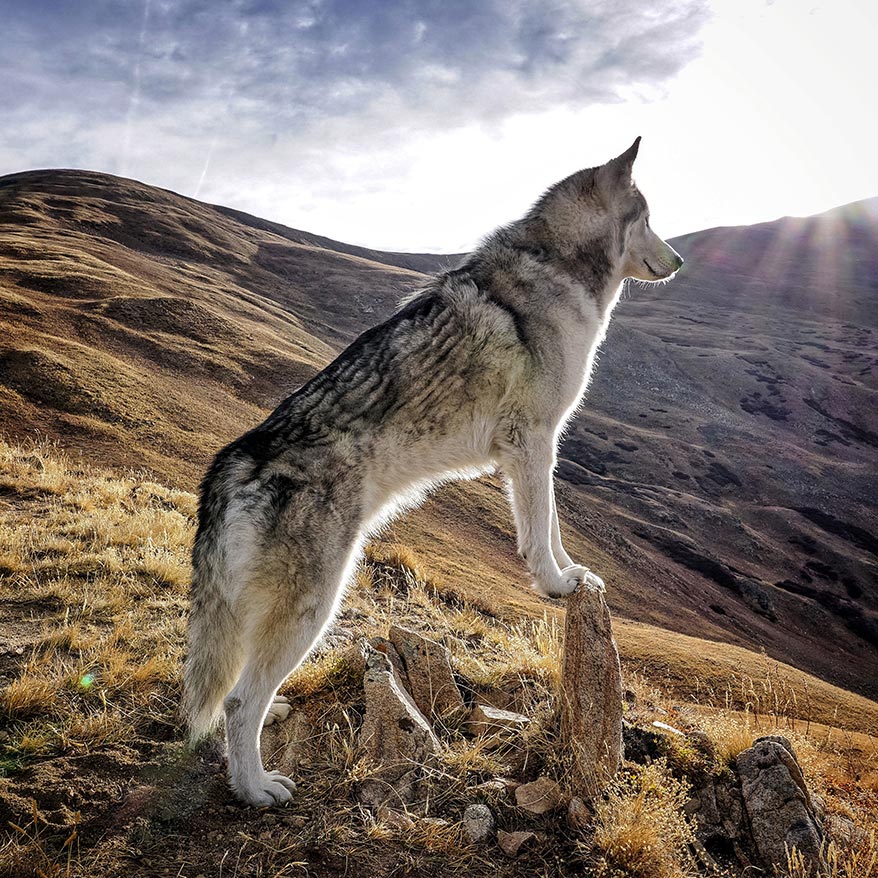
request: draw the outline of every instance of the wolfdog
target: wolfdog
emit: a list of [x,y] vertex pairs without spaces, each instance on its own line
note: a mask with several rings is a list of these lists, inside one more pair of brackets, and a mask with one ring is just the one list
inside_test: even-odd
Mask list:
[[258,738],[279,685],[305,658],[332,619],[366,538],[400,509],[416,504],[430,488],[450,479],[475,477],[499,467],[509,486],[519,549],[539,593],[558,598],[583,587],[603,589],[601,578],[573,561],[562,545],[552,481],[559,436],[583,396],[598,348],[626,278],[653,283],[671,278],[684,260],[650,229],[647,203],[631,179],[640,138],[626,151],[600,167],[580,171],[552,186],[523,218],[494,232],[458,266],[429,280],[385,322],[365,332],[323,370],[287,399],[263,422],[219,452],[203,481],[193,567],[184,703],[193,743],[211,731],[224,707],[229,782],[238,799],[255,806],[287,803],[296,787],[288,777],[263,769]]

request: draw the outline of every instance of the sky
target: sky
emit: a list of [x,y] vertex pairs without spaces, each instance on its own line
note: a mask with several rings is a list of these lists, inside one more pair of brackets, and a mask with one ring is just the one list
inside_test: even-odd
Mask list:
[[0,0],[0,175],[33,168],[80,167],[129,177],[340,240],[388,250],[458,252],[470,249],[490,230],[523,214],[545,188],[578,168],[599,165],[643,136],[634,176],[650,203],[653,227],[667,237],[699,229],[810,214],[878,193],[876,86],[878,82],[878,4],[871,0],[448,0],[89,0]]

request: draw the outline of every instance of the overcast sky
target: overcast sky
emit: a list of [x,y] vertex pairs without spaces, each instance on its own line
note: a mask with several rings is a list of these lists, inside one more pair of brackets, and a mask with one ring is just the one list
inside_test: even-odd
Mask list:
[[668,236],[707,227],[815,212],[878,193],[876,114],[878,3],[861,0],[533,0],[400,0],[393,2],[342,0],[182,0],[0,1],[0,174],[41,167],[81,167],[127,176],[341,240],[394,250],[462,251],[491,229],[521,214],[546,186],[578,168],[600,163],[644,136],[635,176],[650,201],[655,228]]

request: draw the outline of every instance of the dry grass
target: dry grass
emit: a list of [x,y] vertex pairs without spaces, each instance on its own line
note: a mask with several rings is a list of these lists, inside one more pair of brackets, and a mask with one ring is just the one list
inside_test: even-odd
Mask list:
[[[747,680],[745,691],[752,693],[746,708],[738,709],[735,694],[730,692],[718,700],[726,703],[718,707],[691,702],[682,704],[673,694],[640,673],[634,673],[626,681],[633,705],[628,710],[629,718],[645,724],[659,719],[682,730],[699,729],[707,733],[713,745],[714,760],[699,763],[686,746],[686,740],[672,735],[668,740],[667,766],[676,774],[696,778],[705,770],[720,773],[727,771],[739,753],[750,746],[757,737],[770,734],[782,734],[792,743],[809,787],[819,798],[826,810],[828,836],[824,851],[829,875],[833,878],[873,878],[878,871],[878,740],[871,735],[801,718],[792,710],[802,710],[802,702],[781,697],[788,690],[772,691],[776,675],[770,673],[758,681]],[[795,853],[789,864],[790,878],[805,878],[808,869]],[[839,821],[850,830],[838,831]],[[760,698],[752,698],[753,691],[761,694]]]
[[[873,828],[852,843],[840,844],[833,840],[824,843],[822,850],[822,858],[825,865],[821,874],[825,878],[873,878],[878,872],[878,829]],[[786,869],[782,871],[783,878],[813,878],[815,872],[813,867],[795,848],[788,857]]]
[[85,468],[52,446],[0,444],[0,482],[5,493],[23,501],[6,509],[0,522],[0,538],[4,551],[0,595],[20,616],[38,621],[39,640],[22,643],[22,659],[14,679],[0,690],[0,713],[11,732],[5,748],[27,752],[78,749],[125,737],[131,729],[157,720],[172,724],[184,630],[190,544],[195,504],[193,496],[131,475],[121,476]]
[[693,873],[695,869],[688,852],[688,846],[694,839],[694,833],[682,810],[689,795],[686,786],[673,776],[663,762],[657,761],[638,772],[621,771],[597,807],[593,846],[590,855],[594,860],[595,873],[600,876],[628,876],[632,878],[679,878]]
[[36,801],[32,799],[32,807],[29,821],[11,825],[13,834],[0,848],[0,875],[33,875],[37,878],[68,878],[79,873],[80,861],[78,830],[78,814],[62,839],[53,839],[53,830],[39,811]]

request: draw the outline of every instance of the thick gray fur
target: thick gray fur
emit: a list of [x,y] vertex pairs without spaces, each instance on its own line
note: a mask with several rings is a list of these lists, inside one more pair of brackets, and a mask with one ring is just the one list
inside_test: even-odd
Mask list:
[[433,278],[384,323],[365,332],[330,365],[282,403],[266,421],[220,451],[204,479],[194,552],[189,653],[185,670],[185,705],[193,741],[210,732],[224,706],[231,788],[242,801],[258,806],[289,801],[295,785],[287,778],[262,769],[259,732],[280,683],[304,660],[336,611],[366,536],[439,483],[500,469],[508,481],[521,554],[540,593],[560,598],[581,587],[603,588],[600,578],[572,560],[562,546],[552,481],[559,435],[583,397],[597,350],[626,277],[652,283],[670,278],[683,260],[649,228],[646,202],[630,178],[640,138],[625,153],[600,167],[577,172],[549,189],[524,218],[495,232],[457,268]]

